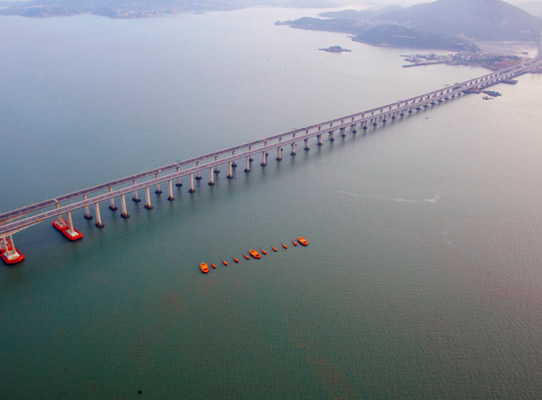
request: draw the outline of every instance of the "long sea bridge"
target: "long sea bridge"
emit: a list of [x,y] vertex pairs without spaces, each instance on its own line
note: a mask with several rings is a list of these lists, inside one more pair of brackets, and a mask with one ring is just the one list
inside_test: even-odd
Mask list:
[[[296,155],[298,145],[302,145],[304,151],[309,151],[311,145],[323,146],[325,140],[333,142],[337,134],[343,137],[400,119],[426,109],[451,101],[465,94],[478,91],[501,82],[509,82],[520,75],[530,72],[536,72],[542,64],[542,59],[540,55],[535,59],[507,69],[492,73],[393,103],[283,133],[174,163],[76,191],[0,214],[0,256],[7,265],[20,263],[25,257],[15,246],[13,235],[21,231],[47,220],[52,220],[52,226],[68,239],[73,241],[82,239],[83,234],[74,227],[72,212],[79,209],[85,209],[84,217],[89,220],[95,218],[97,228],[103,228],[100,204],[109,202],[109,210],[118,211],[117,202],[120,202],[120,217],[129,218],[125,198],[130,195],[133,202],[141,202],[140,192],[144,195],[144,207],[152,210],[151,188],[157,194],[162,194],[162,184],[168,189],[168,200],[174,201],[173,185],[181,187],[183,179],[189,186],[189,193],[195,193],[194,181],[202,179],[202,174],[208,173],[208,185],[215,185],[215,175],[220,172],[220,167],[227,167],[227,178],[232,179],[238,163],[244,164],[244,172],[249,173],[252,167],[253,156],[259,155],[262,167],[266,167],[270,152],[276,152],[276,161],[282,160],[284,150],[289,148],[291,157]],[[90,212],[94,207],[94,217]]]

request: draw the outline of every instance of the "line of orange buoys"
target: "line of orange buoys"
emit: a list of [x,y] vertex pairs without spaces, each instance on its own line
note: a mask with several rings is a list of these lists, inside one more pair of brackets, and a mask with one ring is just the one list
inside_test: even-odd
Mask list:
[[[261,259],[262,255],[266,255],[269,253],[266,251],[261,249],[259,251],[252,249],[249,252],[250,256],[255,259]],[[298,237],[296,241],[291,241],[294,246],[298,246],[298,242],[303,246],[308,246],[309,243],[308,240],[302,237]],[[200,263],[200,269],[202,273],[207,274],[209,271],[209,266],[205,263]],[[243,253],[243,257],[247,260],[251,260],[249,256]],[[228,262],[223,259],[222,258],[222,262],[224,266],[228,266]],[[233,258],[234,263],[238,263],[241,261],[237,258]],[[285,249],[289,247],[285,244],[281,242],[281,246]],[[278,250],[275,246],[270,248],[275,252],[278,252]],[[216,269],[216,264],[211,264],[212,268]]]

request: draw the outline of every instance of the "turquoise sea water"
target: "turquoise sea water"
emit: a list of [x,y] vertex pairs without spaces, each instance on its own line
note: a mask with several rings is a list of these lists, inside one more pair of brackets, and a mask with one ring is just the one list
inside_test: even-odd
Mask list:
[[[123,220],[102,207],[105,229],[99,231],[78,212],[74,221],[86,237],[79,243],[68,243],[46,223],[14,236],[17,246],[27,258],[21,267],[0,268],[1,389],[7,399],[295,399],[537,399],[542,389],[541,248],[542,227],[540,155],[542,77],[525,75],[516,86],[497,86],[504,96],[490,102],[472,95],[382,128],[342,139],[277,163],[273,156],[265,169],[256,165],[248,176],[239,169],[231,182],[223,171],[212,189],[202,180],[196,194],[188,194],[186,185],[177,191],[175,201],[153,196],[153,211],[129,203],[130,220]],[[3,177],[0,204],[2,211],[178,160],[380,105],[486,73],[483,69],[462,67],[401,68],[403,50],[375,48],[356,43],[339,34],[293,30],[273,23],[307,14],[307,10],[253,9],[235,12],[120,21],[88,16],[44,19],[0,18],[2,62],[0,66],[0,105]],[[242,259],[248,249],[278,247],[300,235],[307,237],[311,245],[272,252],[259,261]],[[337,44],[352,49],[352,53],[328,54],[317,49]],[[218,264],[206,277],[197,269],[201,261]],[[219,265],[221,258],[231,261],[227,268]]]

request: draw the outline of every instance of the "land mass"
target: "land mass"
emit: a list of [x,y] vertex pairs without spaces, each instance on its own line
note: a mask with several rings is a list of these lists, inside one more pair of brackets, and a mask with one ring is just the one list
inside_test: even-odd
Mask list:
[[417,5],[405,8],[393,6],[378,10],[359,11],[351,10],[323,13],[320,18],[310,18],[306,17],[282,23],[296,28],[350,33],[354,40],[379,46],[384,46],[425,49],[442,49],[458,51],[477,51],[476,41],[538,41],[542,30],[542,20],[520,9],[501,0],[440,0],[430,3]]
[[306,8],[313,7],[333,7],[333,3],[326,0],[32,0],[28,1],[0,1],[0,15],[14,15],[28,17],[42,17],[69,16],[83,14],[90,14],[114,18],[140,18],[190,12],[229,11],[254,6],[273,6]]

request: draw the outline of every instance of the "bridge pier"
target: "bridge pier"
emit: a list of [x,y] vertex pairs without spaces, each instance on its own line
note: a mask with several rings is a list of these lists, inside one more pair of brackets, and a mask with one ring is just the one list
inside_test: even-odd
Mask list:
[[230,161],[228,164],[228,173],[227,178],[229,179],[233,179],[233,162]]
[[310,145],[309,138],[305,138],[304,140],[305,144],[304,149],[306,151],[310,151]]
[[4,248],[0,247],[0,256],[6,265],[13,265],[19,263],[24,260],[24,256],[21,252],[16,249],[12,235],[9,235],[9,242],[7,236],[1,239],[3,243],[3,247]]
[[[64,231],[63,230],[68,228],[68,226],[67,222],[63,219],[62,214],[59,214],[57,218],[58,219],[53,220],[52,222],[52,226],[60,232]],[[56,203],[56,209],[58,209],[60,208],[60,204],[58,203]]]
[[[218,174],[219,173],[220,173],[219,167],[220,166],[216,165],[214,171],[214,173]],[[218,156],[215,156],[215,161],[218,161]]]
[[334,142],[335,140],[334,135],[334,131],[332,130],[328,132],[329,136],[329,140],[330,142]]
[[261,166],[264,167],[267,165],[267,153],[268,152],[264,151],[262,153],[262,159]]
[[148,186],[147,186],[145,190],[146,196],[146,203],[144,207],[149,210],[153,209],[153,207],[151,203],[150,194],[150,190]]
[[[88,220],[92,220],[93,218],[93,217],[90,213],[89,208],[87,204],[85,204],[84,209],[85,209],[85,213],[84,218]],[[84,195],[83,198],[85,200],[87,200],[87,195]]]
[[96,224],[95,222],[96,227],[100,228],[100,229],[104,227],[104,225],[102,221],[101,216],[99,205],[99,202],[95,203],[96,220]]
[[[137,203],[141,202],[141,198],[140,200],[137,189],[135,192],[134,190],[134,196],[132,197],[132,201]],[[133,180],[133,184],[135,185],[136,184],[136,180]]]
[[210,181],[208,183],[209,186],[211,186],[215,185],[214,178],[214,170],[212,166],[210,169]]
[[246,173],[250,172],[250,156],[247,156],[246,159],[246,167],[244,171]]
[[195,192],[194,183],[194,175],[192,172],[190,175],[190,186],[189,193],[193,193]]
[[[112,211],[117,211],[118,209],[115,204],[115,199],[113,196],[110,200],[109,210],[110,209]],[[113,189],[112,187],[109,187],[109,191],[110,193],[114,190]]]
[[276,159],[277,161],[281,161],[282,159],[282,151],[283,151],[282,147],[278,147],[277,150],[277,155]]
[[293,156],[297,155],[296,154],[296,144],[295,142],[291,144],[291,151],[290,155]]
[[322,140],[322,136],[323,135],[319,134],[317,136],[317,146],[322,146],[323,144]]
[[174,199],[173,193],[173,189],[172,180],[169,180],[169,192],[168,201],[173,201]]
[[[157,194],[161,194],[162,192],[162,190],[160,188],[160,184],[159,182],[156,186],[156,188],[155,193]],[[159,176],[159,175],[157,172],[155,175],[155,178],[158,178]]]
[[[201,180],[202,178],[200,174],[200,170],[199,172],[198,170],[195,178],[197,180]],[[196,166],[197,168],[200,164],[200,161],[196,161]]]
[[346,137],[345,130],[345,128],[343,127],[341,128],[340,129],[340,133],[341,137]]
[[[253,159],[250,155],[249,157],[249,161],[252,162],[253,160]],[[249,146],[248,149],[250,152],[252,150],[252,146]]]
[[125,196],[123,193],[121,196],[121,205],[122,209],[121,216],[123,219],[127,219],[129,218],[129,214],[127,212],[126,201]]
[[67,212],[68,224],[68,228],[62,230],[62,234],[71,241],[75,241],[83,238],[83,236],[81,232],[80,232],[75,228],[74,227],[71,212]]
[[[235,159],[232,163],[232,167],[235,168],[237,167],[237,165],[235,161]],[[235,151],[234,149],[232,152],[232,156],[234,156],[236,152]]]
[[[176,187],[182,187],[181,177],[180,176],[177,178]],[[176,172],[180,172],[180,167],[177,167],[176,170]]]
[[354,125],[351,125],[351,134],[356,134],[357,132],[356,128],[356,124],[352,124]]

